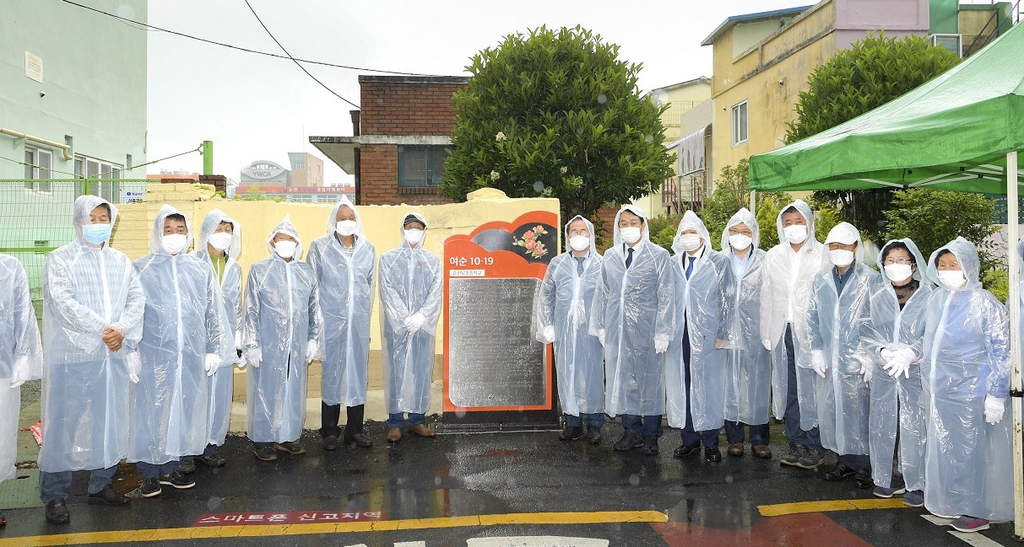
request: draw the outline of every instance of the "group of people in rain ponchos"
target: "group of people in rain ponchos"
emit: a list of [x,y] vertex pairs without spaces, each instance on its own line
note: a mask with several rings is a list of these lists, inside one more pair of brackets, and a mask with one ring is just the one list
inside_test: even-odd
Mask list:
[[[1007,308],[980,285],[978,250],[961,237],[933,252],[927,263],[911,239],[891,240],[882,247],[875,270],[863,262],[863,243],[856,227],[844,222],[832,228],[823,244],[815,238],[813,211],[798,199],[781,210],[775,225],[781,243],[766,252],[759,248],[759,227],[754,214],[743,208],[730,218],[721,236],[721,253],[711,249],[711,237],[701,219],[690,210],[681,217],[670,253],[650,241],[647,218],[639,207],[624,205],[615,217],[613,246],[600,256],[594,248],[592,222],[577,215],[565,225],[566,252],[552,259],[536,299],[533,327],[538,342],[554,344],[559,399],[566,423],[558,438],[599,443],[606,416],[621,417],[623,431],[613,449],[658,454],[663,414],[682,436],[675,458],[703,456],[710,462],[721,462],[718,437],[724,427],[729,456],[743,456],[746,425],[754,456],[769,459],[769,408],[784,423],[788,446],[781,465],[816,470],[828,451],[838,454],[838,464],[821,475],[827,481],[849,480],[885,499],[901,494],[906,505],[925,508],[962,532],[985,530],[991,520],[1008,520],[1012,513],[1012,457],[1009,419],[1004,419],[1010,372],[1009,331]],[[1024,238],[1017,250],[1024,256]]]
[[[374,246],[366,240],[355,206],[345,197],[333,208],[327,222],[327,234],[313,242],[304,262],[301,235],[286,217],[267,237],[269,257],[251,266],[242,298],[241,225],[216,208],[201,223],[195,252],[187,252],[196,237],[188,217],[167,204],[157,213],[147,255],[132,261],[109,244],[118,208],[101,198],[86,195],[74,201],[74,241],[48,254],[42,275],[43,317],[41,337],[24,268],[15,258],[0,254],[0,481],[14,477],[21,383],[42,377],[40,491],[47,522],[63,525],[71,520],[66,500],[74,471],[89,470],[88,502],[111,506],[127,505],[130,499],[110,487],[120,461],[134,462],[143,480],[138,492],[144,497],[158,496],[164,487],[191,489],[196,462],[218,468],[227,462],[216,451],[225,441],[231,414],[233,366],[247,366],[247,432],[259,460],[275,461],[279,453],[304,454],[300,439],[306,409],[307,364],[320,357],[323,363],[323,448],[335,451],[341,442],[364,447],[373,445],[363,434],[363,407],[366,398],[371,309],[375,285],[380,289],[384,371],[390,442],[400,440],[406,412],[414,435],[433,437],[423,418],[429,408],[435,333],[442,300],[440,259],[421,248],[428,222],[418,213],[407,214],[400,226],[402,245],[382,255],[376,276]],[[348,419],[344,432],[338,427],[341,403],[347,407]]]

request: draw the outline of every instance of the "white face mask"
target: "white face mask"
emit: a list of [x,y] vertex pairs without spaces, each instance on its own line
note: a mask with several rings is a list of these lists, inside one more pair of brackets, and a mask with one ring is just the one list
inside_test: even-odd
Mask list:
[[336,226],[336,230],[339,235],[344,236],[350,236],[356,233],[357,229],[357,223],[352,220],[345,220],[337,222]]
[[411,245],[414,246],[418,245],[423,239],[425,234],[425,230],[413,229],[406,229],[403,236],[405,241]]
[[965,283],[966,279],[962,270],[940,270],[936,272],[939,280],[944,287],[951,290],[961,288]]
[[783,229],[783,231],[786,241],[792,244],[801,244],[807,239],[807,226],[803,225],[791,225]]
[[701,247],[701,239],[699,235],[695,234],[683,234],[677,238],[677,242],[682,249],[687,252],[691,252],[695,251]]
[[184,251],[187,245],[187,235],[183,234],[170,234],[161,236],[161,249],[168,254],[172,255],[176,255]]
[[620,234],[622,238],[627,244],[631,245],[635,243],[640,240],[641,235],[641,231],[639,227],[628,227],[620,229]]
[[752,242],[752,238],[743,234],[734,234],[729,236],[729,243],[733,250],[742,250],[746,249],[751,246]]
[[224,232],[218,232],[211,235],[209,239],[209,244],[217,250],[222,252],[227,250],[230,246],[233,238],[232,234]]
[[274,248],[276,254],[282,258],[293,258],[297,246],[297,242],[286,240],[280,240],[275,243]]
[[912,266],[908,264],[904,264],[893,263],[884,266],[884,271],[888,279],[893,282],[901,282],[910,278],[913,274]]
[[590,239],[588,236],[580,235],[574,235],[569,240],[569,245],[571,249],[575,251],[582,252],[590,248]]
[[840,267],[845,267],[851,264],[854,259],[854,254],[852,251],[844,250],[829,250],[829,258],[833,265]]

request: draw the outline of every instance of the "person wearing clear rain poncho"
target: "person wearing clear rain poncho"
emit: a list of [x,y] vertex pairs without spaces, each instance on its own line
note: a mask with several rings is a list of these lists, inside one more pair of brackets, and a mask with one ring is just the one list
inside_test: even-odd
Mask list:
[[[197,248],[193,254],[198,258],[209,261],[214,270],[221,288],[228,332],[233,338],[236,359],[231,360],[240,367],[244,365],[241,355],[243,317],[241,288],[242,284],[242,270],[237,261],[241,248],[241,225],[217,208],[207,214],[201,226]],[[196,460],[209,467],[223,467],[227,461],[217,453],[217,448],[224,444],[230,423],[233,389],[233,367],[221,367],[210,377],[208,411],[209,436],[206,447],[201,455],[185,457],[178,469],[185,473],[194,472]]]
[[196,483],[178,470],[181,457],[202,452],[208,443],[208,378],[222,366],[231,366],[235,355],[217,276],[209,262],[186,252],[192,241],[192,231],[187,217],[180,211],[164,204],[157,213],[150,242],[151,253],[133,262],[146,298],[142,337],[137,354],[129,354],[129,359],[140,359],[141,369],[133,395],[128,460],[136,463],[143,480],[140,492],[143,497],[153,497],[162,493],[162,485],[185,490]]
[[[933,285],[923,277],[924,259],[914,242],[908,238],[886,242],[878,256],[878,265],[886,278],[873,288],[866,313],[867,317],[861,324],[862,356],[872,361],[875,369],[870,380],[869,447],[874,494],[885,499],[904,492],[904,504],[915,507],[923,506],[924,464],[926,429],[920,361],[922,339],[924,335],[926,307]],[[905,488],[894,483],[892,467],[899,439],[898,464],[905,482]]]
[[423,437],[434,437],[434,432],[425,425],[425,414],[430,407],[432,378],[434,362],[436,325],[441,312],[442,292],[442,275],[440,258],[422,248],[427,226],[425,218],[418,213],[410,213],[404,218],[401,231],[402,241],[399,247],[383,254],[380,259],[379,284],[381,309],[382,351],[385,403],[388,414],[388,442],[397,442],[401,437],[401,430],[408,412],[411,433]]
[[790,452],[780,459],[780,464],[808,469],[813,469],[820,465],[824,451],[820,441],[814,398],[814,371],[809,368],[810,353],[806,345],[807,308],[813,276],[828,265],[825,248],[815,237],[813,212],[803,200],[796,200],[781,211],[776,220],[776,227],[780,243],[766,252],[762,282],[760,324],[762,343],[771,353],[772,367],[772,391],[773,411],[777,419],[783,419]]
[[70,515],[65,503],[72,480],[72,471],[91,470],[89,485],[90,502],[123,506],[130,500],[109,487],[119,462],[128,455],[129,425],[129,381],[137,381],[139,373],[138,360],[127,357],[137,351],[141,339],[145,304],[143,289],[132,263],[126,255],[110,247],[109,238],[118,213],[115,207],[99,197],[88,195],[75,199],[73,221],[76,239],[47,255],[42,278],[44,367],[42,377],[42,445],[39,452],[40,496],[46,507],[46,521],[56,524],[68,523]]
[[[372,447],[372,441],[365,436],[363,422],[368,380],[370,318],[374,295],[375,248],[365,237],[356,207],[344,196],[334,207],[327,219],[327,234],[313,241],[306,259],[314,271],[320,294],[320,308],[323,314],[324,330],[322,344],[322,420],[320,432],[324,450],[335,451],[343,433],[345,443],[366,448]],[[338,426],[342,403],[346,409],[347,418],[344,433]]]
[[768,424],[771,377],[770,353],[763,347],[760,337],[760,313],[762,280],[765,273],[764,262],[766,253],[759,248],[760,237],[759,226],[753,214],[743,207],[729,219],[721,237],[721,247],[730,260],[726,272],[725,292],[727,313],[724,318],[727,344],[722,348],[725,353],[726,379],[724,428],[729,445],[727,453],[731,456],[743,456],[744,424],[748,427],[752,451],[756,457],[768,459],[772,457]]
[[559,440],[568,441],[578,439],[584,435],[583,415],[587,416],[586,436],[589,443],[598,444],[602,440],[601,431],[605,418],[603,351],[599,338],[588,333],[594,294],[601,277],[602,259],[595,251],[593,223],[578,214],[565,225],[565,235],[568,251],[551,259],[537,298],[533,328],[538,342],[554,344],[558,396],[565,419],[565,427],[559,435]]
[[971,242],[959,237],[931,254],[926,276],[938,285],[932,292],[927,305],[921,369],[927,415],[927,443],[925,470],[924,505],[935,516],[955,519],[949,524],[961,532],[975,532],[989,528],[988,520],[1010,520],[1013,515],[1012,447],[1011,420],[1004,418],[1010,380],[1009,325],[1007,309],[979,282],[980,263],[977,251]]
[[[861,323],[866,321],[865,313],[872,290],[881,280],[880,274],[862,263],[863,249],[859,231],[849,223],[842,222],[831,229],[825,242],[832,267],[814,276],[808,310],[808,346],[811,351],[810,367],[817,374],[814,397],[822,445],[840,455],[837,466],[822,476],[827,481],[839,481],[853,476],[857,488],[870,488],[873,484],[870,471],[868,419],[871,375],[874,367],[873,359],[861,353]],[[801,398],[801,409],[810,408],[809,401]]]
[[[18,420],[20,413],[20,387],[25,381],[38,378],[41,374],[42,354],[39,333],[26,273],[20,262],[12,256],[0,253],[0,482],[14,478],[18,444],[17,440]],[[0,527],[6,526],[6,518],[0,510]]]
[[665,379],[669,425],[680,428],[682,444],[675,449],[674,457],[683,458],[699,454],[703,444],[705,459],[712,462],[722,461],[717,439],[724,422],[725,368],[725,353],[717,348],[724,345],[727,328],[724,288],[726,271],[730,267],[728,257],[711,249],[709,234],[702,220],[692,211],[686,211],[678,226],[672,247],[673,252],[675,332],[665,358]]
[[661,422],[665,409],[665,387],[664,380],[665,354],[674,333],[674,281],[668,252],[650,241],[648,223],[642,210],[632,205],[623,205],[614,221],[614,245],[603,255],[601,277],[595,291],[589,333],[599,338],[604,347],[605,365],[605,411],[610,416],[622,415],[623,434],[614,445],[614,450],[627,451],[640,446],[647,455],[659,454],[658,439],[662,433]]
[[247,433],[254,446],[256,458],[265,461],[276,461],[276,450],[298,456],[307,452],[299,443],[306,411],[307,365],[317,356],[322,326],[315,274],[309,264],[300,260],[303,245],[297,231],[287,217],[271,233],[267,243],[271,256],[252,265],[247,279],[245,302],[245,356],[249,367],[247,377]]

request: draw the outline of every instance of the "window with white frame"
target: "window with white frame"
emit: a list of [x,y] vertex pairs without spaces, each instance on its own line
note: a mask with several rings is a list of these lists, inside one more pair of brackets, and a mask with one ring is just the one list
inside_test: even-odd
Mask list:
[[94,183],[89,183],[89,193],[107,200],[113,203],[119,203],[119,183],[107,179],[121,179],[123,166],[97,159],[76,155],[74,163],[76,178],[102,179]]
[[744,101],[732,107],[731,115],[732,121],[732,144],[736,145],[747,141],[748,137],[748,123],[747,110],[748,102]]
[[25,146],[25,186],[26,190],[43,193],[52,193],[52,184],[49,179],[52,179],[53,156],[51,151],[28,146]]

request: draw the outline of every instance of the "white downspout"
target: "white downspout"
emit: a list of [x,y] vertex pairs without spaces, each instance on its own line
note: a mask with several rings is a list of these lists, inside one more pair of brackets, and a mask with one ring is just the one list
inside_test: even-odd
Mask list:
[[30,135],[26,133],[12,130],[6,128],[0,127],[0,134],[7,135],[16,138],[28,140],[40,144],[50,147],[59,149],[63,152],[63,156],[66,161],[69,161],[73,159],[70,146],[66,144],[53,141]]

